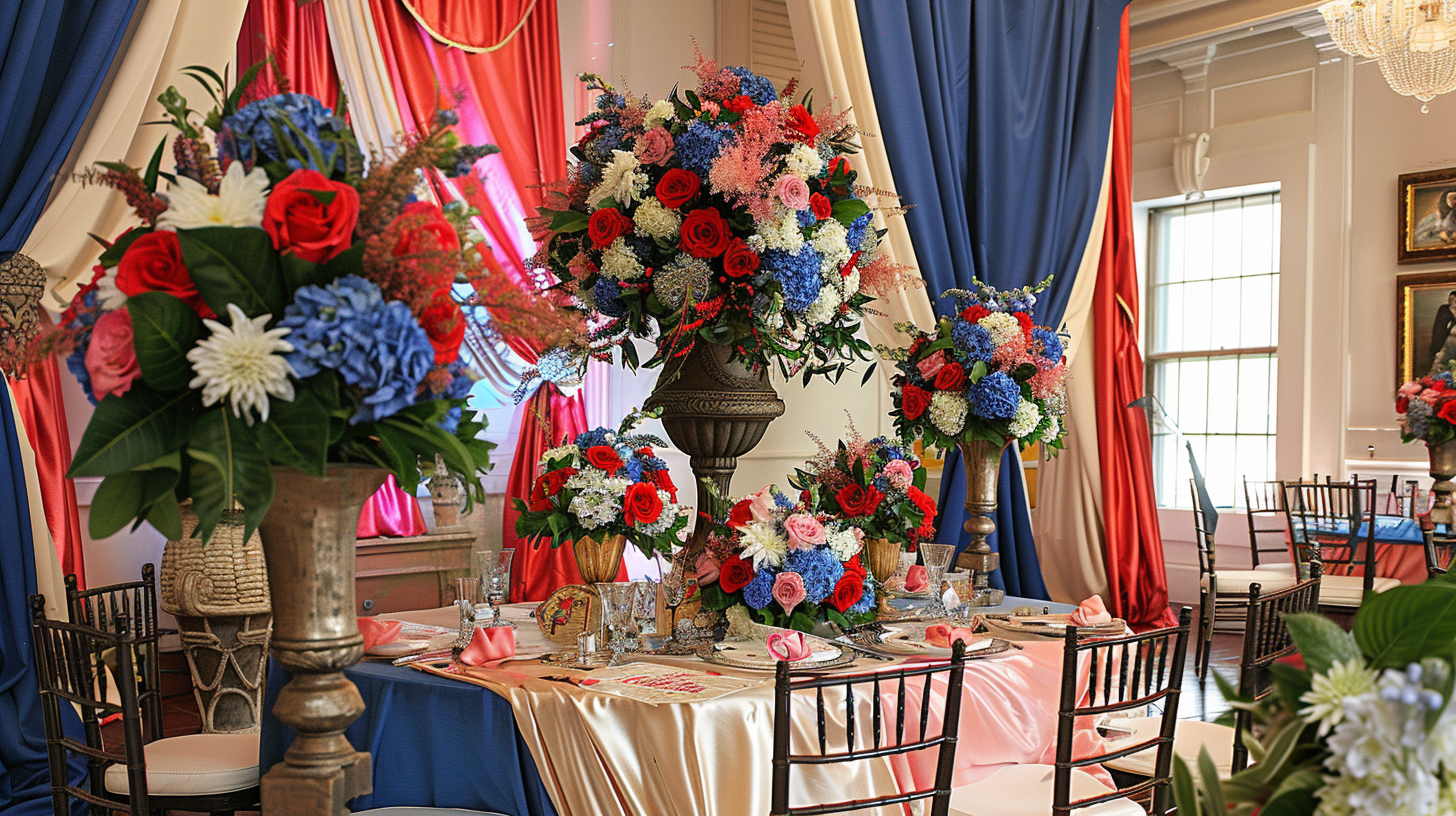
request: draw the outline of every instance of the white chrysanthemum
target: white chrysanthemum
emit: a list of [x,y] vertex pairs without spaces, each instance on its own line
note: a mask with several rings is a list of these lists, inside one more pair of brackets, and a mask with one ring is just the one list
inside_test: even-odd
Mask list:
[[204,319],[204,325],[213,333],[185,355],[197,375],[189,384],[190,389],[202,388],[203,405],[210,406],[226,398],[236,415],[252,425],[254,409],[265,423],[269,414],[269,395],[290,402],[294,397],[294,389],[289,377],[296,376],[282,354],[294,351],[292,344],[283,339],[291,330],[283,327],[263,330],[272,315],[263,315],[250,320],[240,308],[231,303],[227,305],[231,326],[226,326],[212,319]]
[[602,170],[602,181],[591,191],[586,203],[593,209],[597,208],[606,198],[612,198],[619,204],[625,204],[645,191],[648,180],[646,174],[639,171],[640,162],[631,151],[614,150],[612,160]]
[[844,276],[841,280],[840,287],[844,295],[845,300],[860,291],[860,286],[861,276],[858,268],[853,268],[848,275]]
[[219,226],[240,227],[261,227],[267,199],[268,176],[264,168],[258,167],[245,174],[242,162],[233,162],[221,180],[218,195],[210,195],[205,186],[185,176],[178,176],[168,192],[168,208],[158,216],[156,224],[158,230],[172,230]]
[[1319,722],[1319,732],[1322,737],[1343,720],[1345,699],[1373,692],[1376,685],[1377,674],[1365,665],[1363,659],[1357,658],[1348,661],[1336,661],[1327,673],[1313,675],[1311,689],[1300,698],[1308,706],[1299,713]]
[[632,248],[628,246],[624,238],[619,237],[603,252],[600,268],[601,274],[609,278],[620,280],[633,280],[641,277],[645,274],[645,269]]
[[1010,314],[999,312],[994,312],[980,319],[979,325],[990,333],[993,343],[998,347],[1015,339],[1022,336],[1021,324]]
[[652,105],[644,118],[643,125],[644,129],[650,129],[675,118],[675,107],[669,100],[660,100]]
[[96,294],[97,307],[103,311],[111,311],[125,306],[129,297],[118,288],[116,280],[118,270],[114,267],[107,270],[103,276],[98,280]]
[[837,276],[839,268],[849,261],[852,255],[852,249],[847,245],[847,229],[838,221],[832,218],[818,222],[815,228],[812,245],[824,258],[823,269]]
[[776,530],[774,525],[766,522],[751,522],[740,531],[741,539],[745,545],[739,557],[751,561],[755,570],[761,569],[764,564],[774,567],[780,566],[787,558],[788,548],[787,539]]
[[840,529],[829,532],[826,537],[826,544],[840,562],[848,561],[862,550],[862,542],[853,529]]
[[928,410],[931,422],[943,433],[949,436],[958,436],[964,428],[969,407],[967,398],[962,394],[946,391],[936,391],[932,397]]
[[674,238],[678,235],[681,223],[681,217],[676,211],[662,206],[656,198],[647,198],[638,207],[632,217],[637,235],[653,238]]
[[758,232],[748,240],[751,246],[758,252],[770,249],[775,249],[795,253],[804,243],[802,231],[798,224],[796,212],[783,208],[774,219],[757,224]]
[[841,302],[840,295],[836,288],[832,285],[821,287],[820,294],[804,313],[803,320],[810,325],[818,325],[830,322],[836,315]]
[[576,458],[580,456],[579,448],[573,444],[569,444],[547,450],[543,455],[541,461],[546,461],[557,460],[568,457]]
[[1040,423],[1042,418],[1040,409],[1032,402],[1023,399],[1019,404],[1016,412],[1009,424],[1008,429],[1009,434],[1018,438],[1026,437],[1034,431]]
[[795,145],[785,159],[785,169],[789,173],[805,180],[815,177],[820,173],[824,165],[823,159],[816,150],[803,144]]

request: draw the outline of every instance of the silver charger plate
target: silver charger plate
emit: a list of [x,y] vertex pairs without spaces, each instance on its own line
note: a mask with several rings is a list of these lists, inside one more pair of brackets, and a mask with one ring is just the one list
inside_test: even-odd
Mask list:
[[[1015,616],[983,616],[984,622],[989,626],[997,627],[1008,631],[1057,638],[1064,638],[1069,624],[1059,621],[1047,621],[1038,616],[1027,618]],[[1127,630],[1125,620],[1115,618],[1108,623],[1078,628],[1079,635],[1086,637],[1113,637],[1123,635]]]
[[[754,642],[743,642],[730,645],[750,647],[746,649],[734,649],[728,652],[720,651],[717,644],[705,644],[698,649],[697,656],[706,662],[735,669],[764,672],[775,672],[778,663],[767,651],[766,647]],[[816,654],[831,650],[838,651],[835,656],[825,659],[812,660],[815,655],[791,664],[795,671],[815,671],[839,668],[855,664],[858,657],[852,650],[832,641],[823,641],[830,648],[816,650]],[[734,657],[735,653],[743,656]],[[764,649],[759,653],[758,648]]]
[[[855,644],[877,653],[895,657],[926,657],[947,659],[951,656],[951,648],[929,645],[924,642],[924,624],[898,624],[892,623],[882,627],[883,631],[861,630],[849,636]],[[982,636],[967,644],[966,659],[977,659],[1002,653],[1012,648],[1010,642],[1000,638]]]

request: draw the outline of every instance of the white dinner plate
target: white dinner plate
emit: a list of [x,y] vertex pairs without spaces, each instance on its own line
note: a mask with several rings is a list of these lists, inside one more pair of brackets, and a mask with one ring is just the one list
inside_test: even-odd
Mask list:
[[378,644],[367,652],[368,656],[394,659],[400,657],[421,653],[429,648],[431,641],[427,639],[405,639],[401,638],[388,643]]

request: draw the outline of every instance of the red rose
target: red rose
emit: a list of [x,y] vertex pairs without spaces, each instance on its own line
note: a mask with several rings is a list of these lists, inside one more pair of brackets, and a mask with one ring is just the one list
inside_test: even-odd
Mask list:
[[719,572],[719,586],[725,592],[730,593],[737,592],[753,580],[754,571],[751,565],[736,554],[727,559],[721,564]]
[[934,520],[936,509],[935,500],[918,488],[912,486],[907,489],[907,496],[920,512],[924,515],[922,522],[915,532],[918,537],[927,539],[934,535]]
[[816,137],[820,131],[819,125],[810,112],[802,105],[794,105],[789,112],[790,117],[787,127],[802,141],[811,147],[815,146]]
[[92,392],[98,401],[112,394],[123,395],[141,375],[134,344],[133,324],[129,309],[121,308],[101,315],[96,321],[92,329],[90,341],[84,356],[84,364],[90,379]]
[[862,599],[864,592],[864,574],[856,574],[846,571],[836,584],[830,597],[830,602],[834,608],[843,613]]
[[[326,262],[350,247],[359,216],[360,200],[357,191],[348,184],[332,181],[315,170],[300,169],[294,172],[276,184],[267,200],[262,226],[272,240],[274,248],[285,253],[290,252],[305,260],[317,263]],[[316,193],[332,198],[326,205]]]
[[437,205],[429,202],[418,201],[407,204],[393,223],[399,223],[405,219],[410,219],[409,228],[405,229],[394,247],[393,254],[397,257],[460,250],[459,236],[454,227]]
[[843,566],[845,575],[858,575],[862,580],[865,576],[867,571],[861,560],[860,554],[856,553],[849,561],[843,562]]
[[658,520],[663,510],[663,504],[655,486],[645,482],[639,482],[628,486],[624,499],[624,517],[627,524],[649,524]]
[[1409,402],[1407,397],[1401,397],[1397,399],[1395,407],[1398,414],[1403,414],[1407,412]]
[[653,449],[649,446],[644,446],[644,447],[636,449],[636,453],[646,457],[653,457],[654,455]]
[[753,108],[754,104],[749,96],[741,94],[725,100],[723,106],[730,111],[741,114]]
[[829,176],[833,176],[840,173],[847,174],[852,172],[847,159],[843,156],[837,156],[829,163]]
[[1456,424],[1456,399],[1447,399],[1442,401],[1436,412],[1436,416],[1448,422]]
[[961,312],[961,318],[971,323],[976,323],[981,319],[989,315],[990,310],[979,304],[973,304]]
[[666,470],[660,470],[653,472],[652,477],[657,487],[667,492],[672,501],[677,501],[677,489]]
[[119,262],[116,273],[116,285],[128,297],[147,291],[158,291],[173,295],[184,301],[204,318],[215,318],[215,314],[203,300],[183,262],[180,243],[174,231],[157,231],[139,237],[129,246]]
[[930,403],[931,397],[930,392],[907,383],[902,387],[902,410],[905,417],[912,420],[919,418],[925,411]]
[[1012,314],[1017,320],[1021,327],[1024,336],[1028,339],[1030,339],[1034,324],[1031,317],[1027,314],[1023,312],[1017,311]]
[[552,505],[545,489],[545,476],[537,478],[534,484],[529,498],[528,507],[529,511],[534,512],[548,511],[552,509]]
[[588,223],[588,235],[595,249],[603,249],[609,246],[619,237],[632,231],[633,223],[631,219],[620,211],[614,208],[605,208],[595,211],[590,217]]
[[752,498],[745,498],[736,503],[731,509],[727,524],[731,528],[737,530],[741,529],[754,519],[751,508]]
[[851,256],[840,268],[839,273],[842,278],[846,278],[855,271],[860,252],[856,251]]
[[851,484],[842,488],[837,492],[836,497],[843,514],[848,517],[863,517],[872,515],[883,499],[883,495],[876,487]]
[[448,365],[458,358],[465,331],[465,321],[458,305],[448,293],[442,292],[435,297],[419,317],[419,323],[426,333],[435,351],[434,365]]
[[832,213],[832,202],[825,196],[819,193],[813,193],[810,197],[810,205],[813,212],[817,219],[821,220],[829,218]]
[[666,208],[673,209],[680,207],[696,196],[702,183],[697,175],[685,169],[674,168],[668,170],[656,185],[655,193],[660,203]]
[[966,378],[963,366],[951,363],[944,366],[937,374],[934,381],[936,389],[946,391],[957,391],[963,388]]
[[570,466],[546,472],[541,478],[545,485],[546,495],[555,496],[570,478],[578,473],[578,469]]
[[731,237],[728,224],[716,209],[708,208],[700,208],[691,211],[681,224],[680,246],[689,255],[699,258],[714,258],[724,253]]
[[740,278],[751,274],[758,269],[760,261],[758,254],[754,251],[740,238],[733,238],[729,243],[724,258],[724,266],[726,274],[733,278]]
[[614,473],[623,466],[623,462],[618,454],[612,447],[605,445],[596,445],[588,448],[586,452],[587,459],[591,465],[610,474]]

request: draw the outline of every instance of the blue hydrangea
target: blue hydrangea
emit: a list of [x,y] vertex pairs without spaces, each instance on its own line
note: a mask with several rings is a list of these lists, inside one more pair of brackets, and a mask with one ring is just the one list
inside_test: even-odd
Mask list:
[[[463,399],[468,397],[474,385],[474,381],[469,374],[469,368],[463,359],[458,359],[446,369],[452,374],[452,379],[445,392],[437,397],[433,397],[427,393],[421,393],[420,399]],[[439,423],[440,427],[451,433],[455,433],[463,416],[463,410],[460,406],[451,409]]]
[[953,341],[963,360],[967,362],[985,361],[990,362],[994,354],[995,344],[988,330],[978,325],[955,317],[952,322],[952,335]]
[[595,307],[601,314],[611,317],[621,317],[627,314],[627,310],[619,304],[618,299],[620,288],[616,281],[603,276],[599,278],[592,291]]
[[706,176],[718,154],[730,137],[731,131],[725,128],[719,129],[700,121],[695,121],[675,139],[675,152],[683,167],[701,176]]
[[98,402],[95,397],[89,374],[85,366],[85,357],[90,341],[94,324],[100,315],[96,310],[96,293],[93,289],[84,296],[83,302],[87,308],[77,318],[67,325],[67,328],[76,330],[73,350],[66,358],[67,367],[80,383],[89,402],[95,406]]
[[872,481],[872,486],[883,494],[888,494],[893,490],[887,477],[882,475],[875,477]]
[[642,481],[644,466],[640,458],[634,456],[625,460],[622,471],[618,474],[634,483]]
[[860,599],[846,611],[852,614],[856,614],[868,612],[873,608],[875,599],[875,586],[873,577],[867,574],[864,581],[864,591]]
[[796,504],[790,499],[781,493],[772,493],[775,504],[779,509],[787,511],[792,510]]
[[598,427],[582,433],[574,440],[574,444],[582,451],[594,446],[609,444],[606,437],[611,432],[603,427]]
[[1045,328],[1033,328],[1032,333],[1032,339],[1041,341],[1043,345],[1042,355],[1048,360],[1059,361],[1063,355],[1063,347],[1060,339],[1055,332]]
[[[798,226],[802,229],[810,226],[816,222],[817,218],[812,209],[796,210],[796,215]],[[850,246],[853,247],[852,243]]]
[[851,251],[857,251],[872,220],[872,215],[866,214],[860,216],[851,222],[846,231],[846,242]]
[[772,588],[777,575],[769,568],[764,567],[758,571],[750,582],[743,590],[743,600],[751,608],[756,610],[766,608],[772,601]]
[[1020,402],[1021,394],[1020,387],[1013,378],[1003,372],[997,371],[982,378],[970,391],[970,409],[973,414],[988,419],[1011,419],[1015,414]]
[[797,255],[781,250],[767,250],[761,254],[761,266],[772,273],[782,289],[786,309],[797,313],[804,312],[817,298],[821,289],[820,272],[822,257],[818,251],[806,246],[800,249]]
[[[265,98],[249,104],[223,120],[218,143],[220,156],[250,163],[285,162],[295,170],[305,166],[328,175],[331,171],[345,169],[346,157],[335,134],[342,135],[348,133],[341,120],[336,120],[331,109],[313,97],[301,94],[285,93]],[[305,145],[315,144],[323,159],[323,167],[317,166]],[[287,150],[277,142],[279,134],[288,144]],[[291,156],[295,154],[305,157],[304,163]]]
[[605,164],[611,161],[613,151],[623,149],[626,132],[622,127],[615,125],[608,125],[599,129],[592,140],[582,148],[590,161],[597,164]]
[[309,377],[324,369],[338,370],[347,384],[364,392],[360,409],[350,419],[351,424],[379,421],[414,403],[419,385],[434,363],[434,350],[425,331],[419,325],[407,305],[398,301],[385,301],[377,285],[350,274],[326,286],[307,286],[299,288],[279,325],[292,329],[288,339],[296,349],[286,358],[299,378]]
[[778,99],[778,93],[771,80],[756,74],[746,68],[740,67],[732,67],[727,70],[740,78],[740,93],[748,96],[757,105],[763,105]]
[[819,603],[829,596],[844,572],[843,566],[826,547],[807,551],[797,550],[790,553],[786,563],[786,569],[800,574],[805,588],[807,601]]

